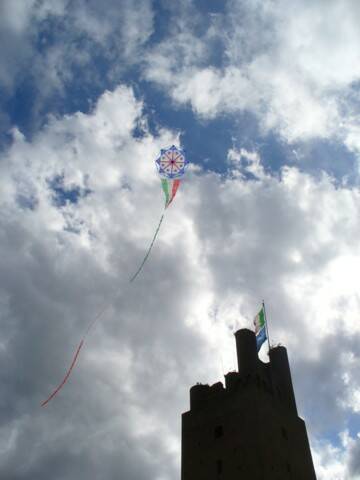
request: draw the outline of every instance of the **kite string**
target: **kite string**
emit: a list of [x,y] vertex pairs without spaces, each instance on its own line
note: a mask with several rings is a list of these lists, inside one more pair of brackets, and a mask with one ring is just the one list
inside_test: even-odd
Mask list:
[[[75,353],[71,364],[63,380],[59,385],[51,394],[40,406],[45,406],[51,399],[55,397],[67,381],[75,365],[81,349],[87,337],[97,322],[103,315],[113,302],[106,302],[100,310],[95,317],[90,323],[87,328],[83,337],[81,340]],[[164,210],[156,230],[149,248],[143,260],[135,274],[130,278],[129,283],[133,282],[141,271],[148,258],[150,254],[154,244],[162,223],[165,214],[165,210]],[[116,294],[115,299],[120,294],[120,289]]]
[[[153,237],[152,241],[146,254],[143,260],[135,274],[130,278],[129,283],[132,283],[136,278],[142,269],[144,265],[150,254],[154,244],[164,218],[165,212],[164,212],[161,217],[157,228]],[[85,339],[88,335],[94,326],[97,322],[111,305],[108,301],[100,310],[93,320],[89,325],[86,330],[83,339]],[[114,299],[116,299],[121,290],[118,291]]]
[[146,254],[143,260],[135,274],[130,278],[129,283],[132,283],[136,278],[141,271],[148,258],[150,254],[161,226],[163,220],[164,218],[165,212],[165,210],[160,219],[160,221],[153,237],[152,241]]

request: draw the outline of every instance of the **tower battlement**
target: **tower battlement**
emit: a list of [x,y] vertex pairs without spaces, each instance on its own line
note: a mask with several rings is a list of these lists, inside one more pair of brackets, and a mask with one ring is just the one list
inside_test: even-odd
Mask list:
[[276,399],[282,406],[289,409],[297,416],[297,409],[286,348],[282,346],[278,346],[270,350],[270,363],[263,363],[258,357],[256,347],[256,342],[254,333],[247,329],[241,329],[235,333],[236,340],[238,364],[238,372],[233,371],[229,372],[225,375],[225,387],[220,381],[211,386],[207,385],[199,384],[194,385],[190,390],[190,410],[195,410],[201,408],[205,408],[209,404],[218,401],[223,401],[226,396],[231,396],[238,393],[245,392],[247,388],[254,386],[262,390]]
[[238,480],[243,479],[260,480],[288,480],[316,480],[304,421],[298,416],[289,363],[286,348],[282,346],[272,348],[269,353],[269,363],[262,362],[257,354],[255,333],[247,329],[241,329],[235,333],[238,364],[238,371],[225,374],[225,386],[220,381],[212,385],[197,384],[190,388],[190,410],[182,415],[182,469],[181,480]]

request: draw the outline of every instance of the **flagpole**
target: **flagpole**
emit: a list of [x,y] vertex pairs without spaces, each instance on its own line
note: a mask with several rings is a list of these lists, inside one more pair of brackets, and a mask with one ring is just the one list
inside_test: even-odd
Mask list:
[[263,305],[265,321],[267,337],[268,338],[268,342],[269,354],[268,352],[269,359],[270,365],[269,363],[270,369],[270,381],[273,394],[275,393],[274,383],[273,378],[271,365],[270,352],[270,340],[268,330],[268,326],[266,313],[265,304],[264,300],[263,299],[262,305]]
[[264,310],[265,324],[266,332],[268,341],[269,353],[270,351],[270,340],[268,328],[267,316],[266,314],[265,303],[263,299],[262,303],[263,309]]

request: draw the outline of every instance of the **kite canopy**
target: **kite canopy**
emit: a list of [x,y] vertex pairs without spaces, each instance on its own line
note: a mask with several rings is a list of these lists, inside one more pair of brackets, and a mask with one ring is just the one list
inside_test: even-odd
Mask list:
[[171,179],[180,179],[185,173],[186,168],[190,162],[186,158],[183,150],[173,145],[169,148],[165,149],[161,149],[160,156],[156,160],[156,165],[158,169],[159,174],[162,178]]

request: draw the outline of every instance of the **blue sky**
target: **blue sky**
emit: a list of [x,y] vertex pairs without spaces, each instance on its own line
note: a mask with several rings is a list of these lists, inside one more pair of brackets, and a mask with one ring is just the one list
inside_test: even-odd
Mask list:
[[[198,381],[213,383],[234,366],[234,329],[250,326],[262,299],[266,299],[272,338],[288,347],[299,412],[306,419],[318,480],[360,479],[359,286],[360,258],[359,163],[360,143],[359,102],[360,67],[359,6],[355,0],[296,0],[290,4],[284,0],[168,1],[135,0],[48,0],[20,2],[5,0],[0,4],[0,134],[1,204],[0,265],[1,363],[7,366],[1,376],[1,477],[14,479],[77,478],[169,480],[180,477],[180,414],[188,408],[188,388]],[[161,148],[176,143],[186,150],[191,166],[166,217],[147,265],[131,287],[128,282],[146,252],[164,206],[154,162]],[[46,410],[38,408],[63,375],[84,329],[106,302],[107,313],[87,341],[74,376]]]
[[[356,154],[345,147],[342,141],[332,136],[321,138],[314,137],[304,143],[300,137],[290,144],[275,131],[262,129],[257,118],[251,111],[238,109],[227,114],[223,113],[214,117],[199,116],[186,104],[175,103],[166,89],[146,79],[143,69],[144,60],[149,52],[166,42],[170,32],[186,28],[175,23],[182,9],[166,2],[155,2],[152,6],[152,31],[142,46],[142,50],[135,53],[129,64],[110,52],[116,42],[112,37],[118,35],[121,29],[114,26],[105,47],[98,45],[88,32],[76,31],[72,11],[75,4],[87,8],[89,15],[97,10],[92,2],[65,2],[64,7],[67,15],[57,15],[49,10],[45,18],[38,22],[27,39],[31,47],[31,53],[23,64],[19,66],[11,91],[2,90],[1,108],[8,121],[2,124],[1,134],[2,144],[6,144],[9,127],[15,124],[28,139],[48,121],[49,114],[59,116],[80,111],[88,114],[105,89],[113,90],[120,82],[132,86],[137,97],[144,101],[144,110],[152,133],[163,125],[181,132],[181,139],[193,161],[207,169],[222,172],[226,170],[226,153],[231,146],[250,149],[255,148],[261,152],[265,165],[276,173],[283,165],[296,164],[303,170],[316,174],[323,170],[340,181],[345,175],[352,183],[357,174]],[[88,54],[88,48],[95,47],[86,60],[86,69],[74,55],[67,58],[66,75],[60,70],[57,74],[62,82],[60,88],[51,88],[43,98],[43,82],[47,81],[31,69],[33,59],[52,55],[52,51],[60,45],[67,49],[75,48],[77,54]],[[193,35],[206,36],[212,24],[225,22],[226,18],[216,19],[231,14],[232,2],[194,2],[186,7],[196,12],[196,18],[193,22],[189,20],[189,29]],[[224,37],[218,31],[208,46],[203,65],[207,68],[224,69],[229,63]],[[109,16],[114,9],[120,14],[122,5],[112,1]],[[174,51],[171,60],[175,77],[177,59]],[[239,2],[237,8],[248,11],[246,3]],[[351,88],[356,98],[357,85]],[[102,11],[105,20],[108,15]]]

